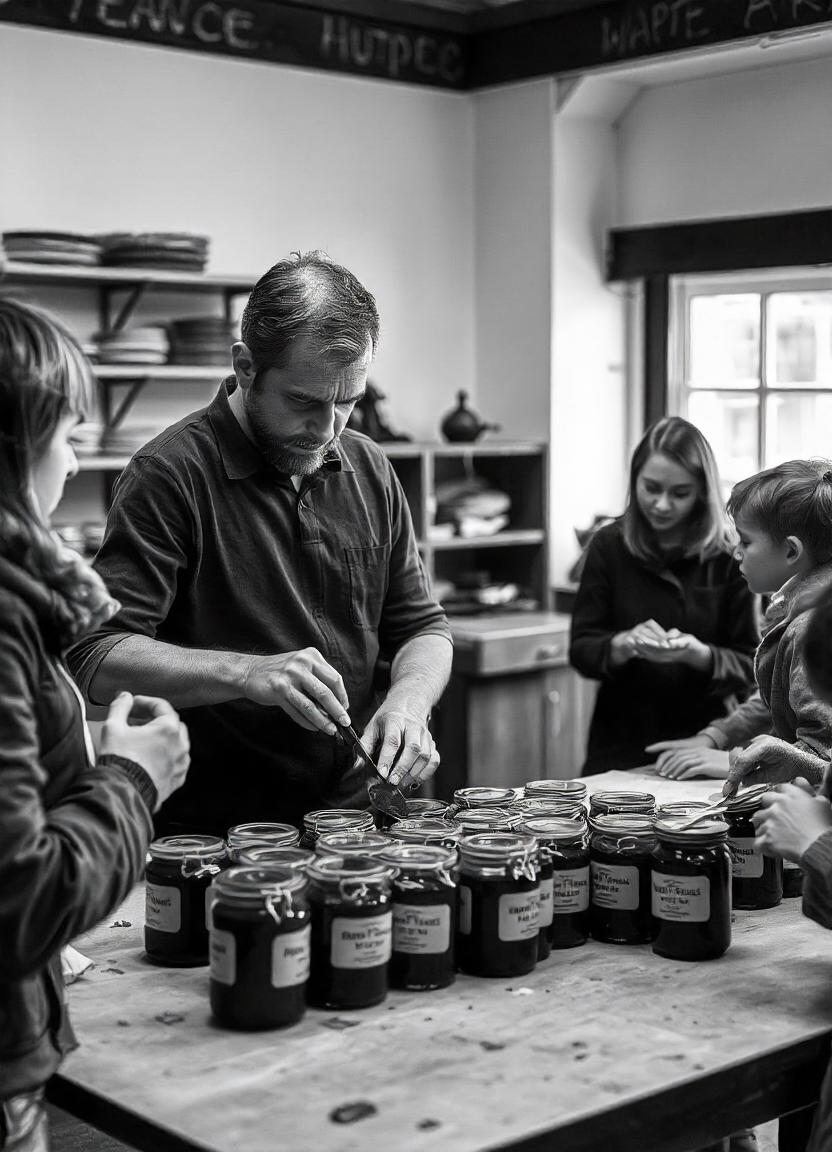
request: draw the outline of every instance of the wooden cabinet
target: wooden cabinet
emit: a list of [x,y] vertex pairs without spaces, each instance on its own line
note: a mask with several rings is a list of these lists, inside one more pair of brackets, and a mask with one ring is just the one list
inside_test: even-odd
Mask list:
[[582,679],[568,664],[569,617],[542,612],[518,616],[506,615],[470,620],[453,619],[455,653],[453,678],[434,716],[434,733],[443,759],[437,788],[444,795],[465,784],[519,785],[534,778],[570,778],[578,775],[585,756],[586,735],[594,701],[595,685]]

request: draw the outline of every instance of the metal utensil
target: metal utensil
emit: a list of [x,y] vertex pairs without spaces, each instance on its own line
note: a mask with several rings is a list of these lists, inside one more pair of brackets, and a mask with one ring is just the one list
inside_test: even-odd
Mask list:
[[382,776],[374,759],[366,750],[353,726],[339,727],[339,733],[351,747],[356,756],[368,765],[375,774],[376,779],[367,783],[371,806],[385,815],[404,818],[407,814],[406,798],[400,789]]
[[718,801],[701,810],[693,817],[678,826],[679,831],[693,827],[704,819],[726,812],[731,802],[737,799],[754,799],[764,794],[771,786],[767,784],[758,784],[751,786],[740,795],[736,787],[726,795],[721,797]]

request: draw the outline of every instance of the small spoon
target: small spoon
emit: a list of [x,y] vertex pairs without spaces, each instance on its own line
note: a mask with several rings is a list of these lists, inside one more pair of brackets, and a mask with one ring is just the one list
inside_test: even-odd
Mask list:
[[737,799],[754,799],[760,797],[773,786],[767,784],[757,784],[749,787],[741,795],[735,790],[699,812],[692,818],[677,826],[679,831],[685,830],[712,816],[726,812],[731,803]]

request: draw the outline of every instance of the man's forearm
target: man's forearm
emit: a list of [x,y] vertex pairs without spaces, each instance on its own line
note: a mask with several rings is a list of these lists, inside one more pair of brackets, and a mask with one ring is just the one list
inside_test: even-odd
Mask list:
[[391,685],[385,701],[386,708],[398,708],[425,718],[441,696],[450,676],[453,651],[452,645],[446,637],[434,634],[427,634],[410,639],[398,651],[392,663],[391,672]]
[[119,691],[128,691],[134,694],[158,696],[166,699],[176,708],[216,704],[244,696],[244,683],[252,657],[231,652],[184,648],[138,635],[127,635],[113,647],[101,661],[90,683],[89,694],[92,703],[108,705]]

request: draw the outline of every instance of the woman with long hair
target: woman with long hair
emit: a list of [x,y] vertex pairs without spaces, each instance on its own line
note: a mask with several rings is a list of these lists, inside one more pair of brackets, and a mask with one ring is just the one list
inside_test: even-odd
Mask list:
[[80,697],[64,666],[62,651],[86,632],[109,618],[119,608],[95,572],[52,533],[49,520],[77,466],[71,440],[74,427],[93,404],[94,384],[82,352],[67,332],[42,311],[0,295],[0,1149],[41,1152],[49,1146],[42,1101],[42,1086],[76,1042],[65,1011],[60,949],[114,909],[141,875],[152,830],[152,814],[185,777],[189,759],[187,731],[166,701],[121,694],[110,707],[97,758],[86,727]]
[[714,454],[698,428],[679,417],[667,417],[650,426],[633,453],[626,509],[620,518],[597,531],[589,546],[573,613],[570,658],[577,671],[601,682],[590,731],[584,774],[642,766],[654,758],[645,750],[656,742],[688,736],[725,712],[729,699],[753,686],[753,656],[758,638],[755,604],[733,556],[735,537],[723,504]]

